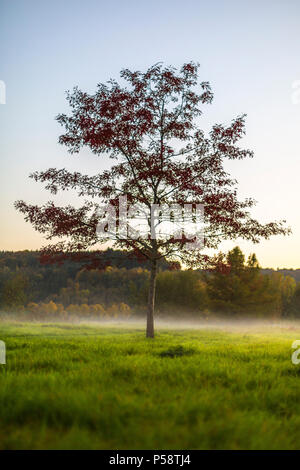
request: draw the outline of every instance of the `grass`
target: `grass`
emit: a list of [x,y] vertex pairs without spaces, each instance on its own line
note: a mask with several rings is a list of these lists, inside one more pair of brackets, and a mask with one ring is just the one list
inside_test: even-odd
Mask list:
[[161,329],[154,340],[145,340],[143,328],[134,326],[129,327],[53,324],[1,323],[0,328],[0,339],[6,342],[8,364],[0,366],[0,449],[298,449],[300,440],[300,367],[291,363],[291,343],[300,337],[300,328],[291,329],[266,327],[264,331],[252,329]]

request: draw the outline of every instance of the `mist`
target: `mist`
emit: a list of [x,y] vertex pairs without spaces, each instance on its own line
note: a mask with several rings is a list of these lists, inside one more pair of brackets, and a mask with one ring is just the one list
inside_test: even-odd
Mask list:
[[[222,317],[204,318],[195,318],[189,317],[189,313],[183,312],[182,319],[171,315],[166,318],[162,318],[158,315],[154,320],[156,332],[167,330],[217,330],[236,333],[265,333],[273,329],[292,330],[300,330],[300,320],[287,318],[267,318],[259,319],[251,317],[243,318],[226,318]],[[76,315],[66,318],[57,317],[32,319],[28,318],[26,314],[21,314],[18,312],[0,312],[0,322],[9,323],[25,323],[51,325],[55,324],[60,325],[89,326],[103,328],[113,328],[139,330],[144,330],[146,325],[146,317],[138,316],[133,316],[127,319],[101,319],[88,318]]]

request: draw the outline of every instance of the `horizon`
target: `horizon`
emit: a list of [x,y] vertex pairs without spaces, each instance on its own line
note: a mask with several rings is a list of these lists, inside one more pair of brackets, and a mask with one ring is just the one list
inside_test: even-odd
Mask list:
[[[280,270],[295,271],[300,270],[300,266],[295,268],[293,268],[286,266],[281,267],[281,268],[277,267],[275,268],[267,266],[263,266],[260,264],[260,260],[258,258],[258,261],[260,265],[260,269],[263,270],[267,270],[282,271]],[[34,253],[38,253],[41,251],[32,249],[16,250],[4,250],[0,249],[0,254],[5,253],[14,253],[12,254],[26,252]],[[191,268],[186,268],[181,265],[180,270],[188,270]],[[117,249],[111,248],[114,251],[122,251],[121,249],[115,248]],[[205,268],[194,268],[194,270],[199,270],[201,271],[202,269],[205,270]],[[105,249],[104,252],[108,249]],[[92,251],[94,250],[90,250],[88,251]],[[256,253],[252,253],[255,254],[256,256]],[[245,261],[247,261],[246,258]]]

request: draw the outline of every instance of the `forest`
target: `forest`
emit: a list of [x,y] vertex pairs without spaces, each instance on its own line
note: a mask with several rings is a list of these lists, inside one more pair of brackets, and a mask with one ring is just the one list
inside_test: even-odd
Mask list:
[[[2,316],[18,315],[29,320],[66,319],[82,318],[91,319],[127,319],[131,317],[144,317],[147,306],[147,292],[149,280],[149,267],[146,262],[128,257],[127,253],[117,250],[107,249],[104,253],[105,266],[101,269],[87,269],[81,262],[67,261],[63,265],[41,264],[39,253],[35,251],[0,252],[0,308]],[[157,306],[157,318],[196,319],[221,318],[300,318],[300,269],[293,270],[289,269],[274,270],[261,268],[254,253],[246,259],[239,247],[235,247],[224,256],[221,269],[216,268],[210,271],[182,269],[179,263],[161,262],[158,269],[156,296]]]

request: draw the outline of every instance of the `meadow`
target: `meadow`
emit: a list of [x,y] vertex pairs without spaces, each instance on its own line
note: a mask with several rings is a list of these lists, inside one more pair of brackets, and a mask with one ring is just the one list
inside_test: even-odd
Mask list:
[[300,338],[300,324],[287,324],[252,326],[240,325],[175,328],[160,325],[154,340],[144,338],[144,324],[115,325],[3,322],[0,325],[0,339],[6,342],[7,364],[0,367],[0,449],[300,449],[300,366],[291,363],[292,342]]

